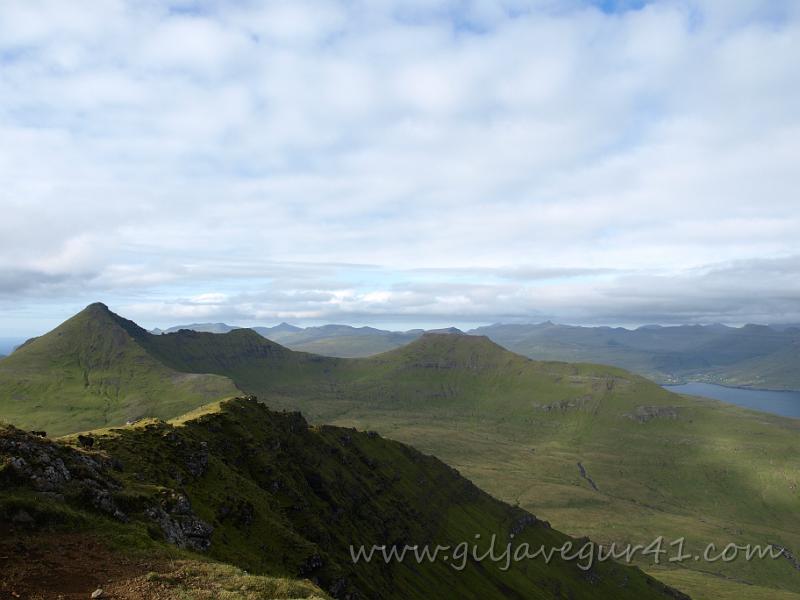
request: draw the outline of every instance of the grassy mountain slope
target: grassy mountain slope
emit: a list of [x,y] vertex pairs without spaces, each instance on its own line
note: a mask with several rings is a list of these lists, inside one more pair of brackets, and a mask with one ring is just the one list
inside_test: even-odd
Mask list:
[[783,389],[800,389],[800,330],[793,328],[776,328],[753,325],[735,328],[720,325],[663,327],[649,326],[633,330],[605,327],[579,327],[548,323],[533,325],[499,324],[475,329],[471,333],[486,335],[510,350],[538,360],[561,360],[610,364],[628,369],[664,383],[674,383],[688,380],[713,382],[730,385]]
[[[443,463],[399,443],[352,430],[325,426],[311,429],[298,413],[273,413],[253,399],[236,399],[213,404],[169,423],[151,420],[131,426],[93,432],[94,450],[83,451],[30,436],[9,428],[0,430],[0,474],[6,491],[0,497],[0,514],[18,525],[81,529],[81,521],[146,548],[165,538],[192,551],[186,558],[202,560],[198,553],[257,575],[312,579],[335,598],[515,598],[638,599],[675,598],[680,596],[634,568],[603,562],[586,573],[571,562],[530,560],[514,564],[506,572],[490,561],[466,563],[463,572],[452,568],[453,561],[352,562],[350,545],[455,544],[497,534],[505,543],[513,532],[517,543],[557,548],[569,539],[523,511],[493,499]],[[48,474],[46,465],[63,465],[70,477]],[[45,488],[64,497],[34,495]],[[22,509],[29,518],[19,518]]]
[[144,415],[166,417],[171,416],[208,401],[237,393],[237,389],[229,379],[221,376],[179,372],[169,368],[146,352],[131,333],[139,329],[136,325],[113,314],[103,305],[95,303],[48,334],[30,341],[0,362],[0,418],[24,427],[37,427],[55,434],[91,428],[108,423],[121,423]]
[[418,338],[422,332],[395,332],[376,330],[361,333],[357,328],[354,332],[327,332],[323,335],[309,337],[294,335],[284,338],[282,342],[290,348],[299,351],[310,352],[327,356],[349,358],[371,356],[397,348]]
[[[685,537],[688,550],[699,553],[706,545],[781,543],[791,548],[799,548],[796,442],[799,422],[763,415],[716,403],[678,396],[623,370],[593,365],[533,361],[509,352],[483,337],[428,334],[410,345],[370,359],[354,360],[319,359],[322,372],[298,371],[295,381],[278,381],[253,367],[245,377],[232,376],[242,388],[269,395],[269,402],[284,407],[301,407],[316,420],[371,428],[434,453],[504,499],[549,516],[560,527],[575,535],[588,534],[604,542],[648,543],[661,534],[669,541]],[[731,563],[684,562],[657,568],[694,569],[694,592],[710,599],[724,596],[704,595],[724,584],[736,590],[738,581],[788,591],[800,589],[799,575],[789,561],[738,561]],[[581,476],[579,462],[594,483]]]
[[[372,429],[436,455],[500,498],[547,517],[559,529],[574,535],[588,534],[598,541],[648,543],[661,534],[669,541],[685,536],[688,552],[698,552],[706,545],[779,543],[799,553],[797,421],[755,413],[714,402],[679,396],[627,371],[597,365],[534,361],[507,351],[484,337],[429,334],[404,347],[369,359],[335,359],[293,352],[246,329],[222,335],[184,332],[161,336],[136,333],[138,346],[176,372],[213,373],[231,378],[241,389],[264,398],[272,407],[300,409],[314,421]],[[760,586],[785,595],[800,590],[799,573],[787,559],[724,562],[687,561],[648,566],[667,580],[681,581],[698,598],[740,598]]]
[[704,373],[697,373],[697,379],[707,379],[727,385],[742,387],[752,387],[766,389],[777,389],[800,390],[800,370],[798,363],[798,355],[800,355],[800,336],[788,347],[771,353],[767,355],[747,358],[733,364],[713,368]]
[[331,370],[337,367],[341,359],[329,358],[290,350],[261,336],[250,329],[238,329],[225,334],[217,334],[187,331],[157,336],[139,332],[136,339],[140,347],[167,366],[178,371],[189,373],[209,373],[228,377],[237,382],[245,382],[249,389],[269,389],[273,395],[294,392],[298,381],[302,381],[304,389],[325,394],[329,388],[327,380]]

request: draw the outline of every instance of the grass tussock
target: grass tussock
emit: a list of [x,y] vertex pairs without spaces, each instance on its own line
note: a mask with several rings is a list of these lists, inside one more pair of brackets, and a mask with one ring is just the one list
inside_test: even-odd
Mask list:
[[293,579],[250,574],[231,565],[193,561],[177,561],[172,563],[173,569],[164,573],[152,572],[131,581],[118,584],[122,591],[132,588],[146,594],[150,593],[155,594],[169,591],[172,597],[188,600],[277,600],[299,599],[316,600],[328,599],[330,597],[311,582]]

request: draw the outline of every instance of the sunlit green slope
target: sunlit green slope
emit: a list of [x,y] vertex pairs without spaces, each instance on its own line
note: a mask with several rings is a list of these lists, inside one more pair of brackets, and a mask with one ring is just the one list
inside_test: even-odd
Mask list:
[[[495,500],[437,459],[376,435],[328,426],[310,428],[299,413],[273,413],[254,400],[241,398],[213,404],[169,423],[154,420],[92,432],[93,449],[89,451],[55,443],[0,426],[0,522],[23,509],[30,518],[24,528],[51,527],[54,531],[91,530],[147,548],[170,541],[191,550],[188,558],[206,557],[243,568],[252,574],[311,579],[333,597],[396,599],[502,599],[651,600],[683,597],[634,568],[604,562],[584,572],[575,561],[530,559],[514,563],[504,572],[502,562],[465,560],[453,556],[433,561],[353,561],[351,546],[455,545],[485,540],[480,553],[484,553],[493,534],[499,537],[497,556],[510,540],[534,548],[559,548],[570,539],[522,510]],[[47,479],[52,493],[44,497],[35,493],[52,464],[61,464],[71,476]],[[180,588],[167,597],[180,597]]]
[[193,407],[238,391],[230,380],[222,376],[179,372],[169,368],[148,353],[134,338],[138,326],[113,314],[103,304],[93,304],[48,334],[30,341],[0,362],[0,419],[25,427],[33,427],[57,434],[109,424],[117,424],[146,415],[165,417],[173,416]]

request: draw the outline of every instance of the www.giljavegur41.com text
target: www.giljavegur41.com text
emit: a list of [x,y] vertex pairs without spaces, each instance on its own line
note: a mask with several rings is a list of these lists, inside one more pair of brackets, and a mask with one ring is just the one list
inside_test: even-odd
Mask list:
[[749,561],[755,559],[778,559],[784,552],[783,548],[774,544],[756,545],[751,544],[743,545],[731,543],[726,545],[708,544],[698,553],[687,552],[685,538],[668,541],[661,535],[648,544],[599,545],[589,541],[567,541],[559,546],[533,546],[525,542],[515,545],[512,534],[506,544],[499,543],[496,535],[492,535],[487,547],[481,543],[481,535],[477,534],[474,542],[462,542],[454,545],[350,546],[352,563],[380,561],[387,563],[411,560],[418,563],[442,561],[459,571],[464,569],[469,561],[482,562],[487,560],[497,564],[500,570],[506,571],[515,563],[527,560],[543,560],[547,565],[555,558],[576,563],[581,570],[590,570],[596,563],[611,560],[632,563],[638,556],[655,564],[690,561],[719,562],[731,562],[741,558]]

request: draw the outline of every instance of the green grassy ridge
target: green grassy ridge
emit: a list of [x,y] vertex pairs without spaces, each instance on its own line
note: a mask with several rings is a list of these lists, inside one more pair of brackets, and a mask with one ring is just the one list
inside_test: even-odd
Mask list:
[[376,329],[368,327],[358,328],[343,326],[328,325],[320,327],[309,327],[297,332],[283,333],[277,341],[291,349],[297,351],[309,352],[326,356],[346,358],[353,358],[370,356],[389,351],[416,340],[423,333],[419,330],[404,332],[395,332]]
[[237,393],[235,385],[223,376],[182,372],[168,368],[144,349],[130,333],[132,324],[112,314],[103,305],[95,304],[90,306],[49,333],[31,341],[0,362],[0,417],[23,427],[36,427],[57,434],[121,422],[143,416],[169,417],[211,400]]
[[[604,542],[645,543],[659,535],[674,539],[684,536],[693,551],[711,542],[724,545],[730,542],[759,544],[780,541],[790,547],[800,547],[800,530],[796,523],[796,422],[678,396],[621,369],[596,365],[533,361],[509,352],[484,337],[428,334],[410,345],[364,360],[335,360],[289,354],[284,367],[265,367],[245,358],[229,374],[241,388],[265,396],[278,406],[301,409],[316,421],[368,427],[436,454],[500,497],[550,517],[561,528],[576,535],[589,534]],[[782,589],[797,587],[797,575],[786,562],[730,563],[698,566],[715,574]],[[577,462],[584,464],[601,489],[595,493],[579,475]]]
[[[646,543],[661,534],[671,540],[684,536],[693,552],[711,541],[722,546],[730,542],[760,544],[780,542],[792,548],[800,546],[800,530],[796,522],[798,506],[798,421],[765,415],[717,403],[676,396],[644,379],[621,371],[586,365],[527,363],[512,357],[482,377],[468,369],[427,369],[424,350],[416,368],[393,368],[393,407],[376,407],[376,395],[367,391],[362,408],[336,417],[332,411],[325,417],[341,424],[365,424],[436,455],[460,469],[482,487],[548,518],[559,528],[575,535],[587,534],[601,542]],[[731,579],[788,590],[800,590],[798,574],[787,561],[737,561],[731,564],[682,564],[684,568],[706,570]],[[576,463],[581,462],[601,489],[596,493],[580,476]],[[635,418],[640,407],[665,415],[641,423]],[[461,340],[450,338],[439,341],[461,345]],[[413,354],[420,350],[412,345],[404,351]]]
[[795,390],[800,390],[800,370],[797,363],[797,357],[800,352],[800,342],[795,342],[794,346],[762,356],[745,359],[733,365],[711,369],[706,373],[697,373],[693,379],[701,380],[706,378],[713,382],[736,387],[750,387],[762,389]]
[[[175,370],[229,376],[242,390],[259,395],[278,408],[301,409],[311,420],[371,429],[439,456],[496,496],[549,518],[557,528],[577,536],[587,534],[602,542],[648,542],[659,534],[671,539],[685,536],[693,548],[708,544],[780,542],[793,549],[800,548],[800,532],[793,516],[797,514],[797,421],[760,414],[712,402],[678,396],[622,369],[595,365],[534,361],[507,351],[484,337],[429,334],[402,348],[368,359],[335,359],[293,352],[243,329],[223,335],[184,332],[154,337],[137,328],[133,334],[147,353]],[[798,589],[797,574],[786,561],[737,563],[729,564],[682,564],[675,568],[779,590]],[[581,462],[600,489],[596,492],[580,475],[576,463]]]
[[[171,422],[147,420],[136,425],[92,431],[95,442],[92,452],[76,451],[116,459],[122,470],[114,475],[120,486],[113,496],[131,520],[125,525],[108,520],[108,529],[115,537],[126,536],[142,548],[151,543],[141,532],[160,537],[143,513],[151,502],[174,493],[186,494],[194,514],[215,527],[207,557],[257,574],[289,578],[310,577],[340,598],[351,592],[372,598],[552,598],[559,594],[576,599],[675,598],[675,593],[637,569],[610,563],[599,564],[587,573],[572,563],[556,559],[547,566],[541,559],[516,563],[505,573],[489,561],[470,563],[460,572],[444,563],[351,563],[349,544],[454,544],[496,534],[504,540],[527,514],[487,495],[448,466],[403,444],[353,430],[326,426],[310,428],[299,413],[275,413],[254,400],[238,398],[210,405]],[[569,539],[539,521],[518,530],[517,542],[556,548]],[[70,521],[80,528],[90,521],[102,531],[104,520],[67,496],[65,505],[45,498],[58,511],[73,513]],[[29,508],[35,501],[21,488],[6,487],[0,502]],[[206,452],[206,467],[200,474],[195,468],[197,452]],[[5,429],[5,435],[21,436],[21,432]],[[60,443],[75,443],[71,436]]]
[[[407,346],[369,359],[321,361],[326,366],[317,373],[295,366],[295,380],[279,379],[256,368],[232,376],[242,388],[268,396],[278,406],[301,409],[318,421],[372,428],[438,456],[502,498],[549,517],[559,527],[575,535],[588,534],[602,542],[647,543],[660,534],[671,540],[686,536],[689,549],[698,551],[708,544],[781,542],[791,548],[800,547],[800,529],[797,525],[797,422],[676,395],[622,369],[593,365],[533,361],[506,351],[484,337],[429,334]],[[736,562],[732,564],[679,565],[687,569],[700,569],[739,581],[785,590],[798,589],[797,573],[784,561]],[[601,489],[596,493],[580,476],[577,463],[582,462]]]

